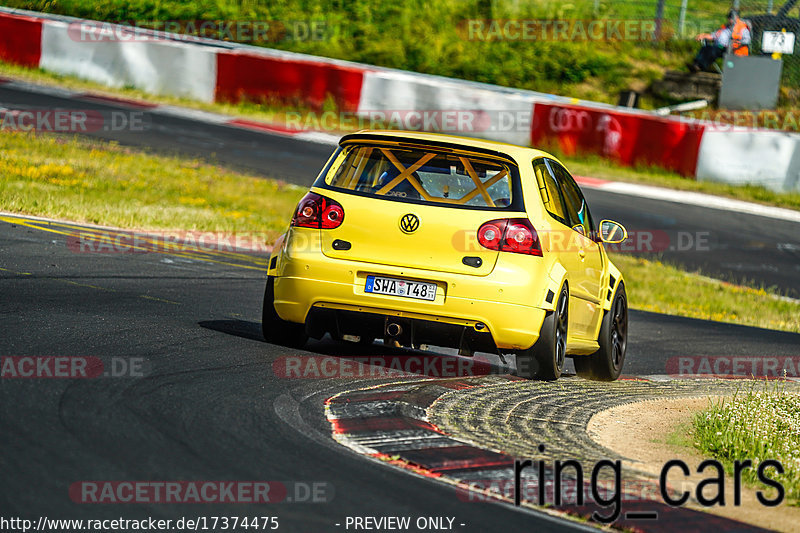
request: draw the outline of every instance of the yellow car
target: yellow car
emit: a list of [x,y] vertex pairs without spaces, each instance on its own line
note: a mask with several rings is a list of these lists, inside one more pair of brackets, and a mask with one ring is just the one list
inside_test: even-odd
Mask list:
[[309,336],[320,339],[326,332],[336,339],[370,342],[377,338],[413,348],[425,344],[458,348],[466,356],[478,351],[516,356],[517,375],[552,380],[561,376],[566,356],[572,356],[579,376],[612,381],[620,375],[625,358],[627,335],[627,301],[622,274],[609,259],[602,243],[619,243],[628,236],[624,227],[606,219],[595,226],[581,192],[567,170],[556,158],[542,151],[507,144],[436,134],[395,131],[368,131],[345,136],[295,211],[288,231],[279,238],[269,259],[262,328],[266,341],[289,346],[302,346]]

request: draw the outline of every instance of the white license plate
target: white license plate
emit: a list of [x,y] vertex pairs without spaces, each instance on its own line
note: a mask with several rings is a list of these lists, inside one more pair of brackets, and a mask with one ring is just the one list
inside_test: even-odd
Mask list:
[[431,301],[435,300],[437,285],[434,283],[420,282],[380,277],[371,275],[367,277],[365,288],[365,293],[382,294],[426,300]]

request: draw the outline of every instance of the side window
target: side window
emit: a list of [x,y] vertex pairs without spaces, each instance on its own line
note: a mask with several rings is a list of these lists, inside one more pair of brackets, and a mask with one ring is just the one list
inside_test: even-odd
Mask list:
[[564,224],[569,225],[567,215],[565,209],[561,191],[556,180],[544,159],[540,159],[533,162],[533,167],[542,201],[547,211],[555,218]]
[[569,225],[587,237],[592,238],[594,234],[593,223],[585,200],[579,188],[572,177],[564,167],[550,160],[549,162],[557,177],[562,189],[565,201],[569,223]]

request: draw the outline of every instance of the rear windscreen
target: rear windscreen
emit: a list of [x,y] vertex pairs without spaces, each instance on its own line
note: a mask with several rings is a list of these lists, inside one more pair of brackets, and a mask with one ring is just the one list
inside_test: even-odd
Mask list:
[[489,209],[503,209],[511,207],[514,202],[513,180],[517,179],[516,169],[510,165],[476,156],[403,148],[354,145],[345,147],[340,157],[344,160],[325,177],[325,184],[331,188],[395,200]]

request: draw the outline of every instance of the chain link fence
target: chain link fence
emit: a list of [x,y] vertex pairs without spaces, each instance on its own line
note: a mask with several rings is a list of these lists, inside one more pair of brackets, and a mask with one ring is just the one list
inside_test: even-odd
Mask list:
[[590,0],[596,17],[643,19],[661,19],[664,32],[674,38],[682,38],[691,39],[696,35],[719,27],[725,20],[725,16],[730,6],[725,2],[686,0],[669,0],[661,2],[657,0]]
[[[740,1],[740,16],[751,22],[753,29],[753,44],[751,48],[751,53],[760,54],[762,49],[762,36],[764,31],[780,31],[785,30],[800,37],[800,2],[794,1],[752,1]],[[783,72],[782,83],[785,88],[796,93],[800,88],[800,49],[795,44],[795,54],[782,56],[783,62]]]
[[764,31],[785,31],[796,33],[797,39],[794,55],[782,55],[783,65],[782,85],[791,101],[797,101],[800,96],[800,0],[746,0],[734,1],[692,0],[587,0],[591,5],[594,15],[598,17],[661,18],[664,30],[670,38],[688,40],[693,39],[697,34],[713,32],[726,22],[728,11],[732,8],[738,8],[741,17],[751,23],[753,41],[750,48],[751,55],[762,55],[762,36]]
[[[660,29],[660,38],[672,42],[679,41],[685,50],[698,34],[714,32],[727,22],[727,13],[732,8],[738,8],[741,17],[751,23],[753,40],[750,49],[750,55],[762,55],[762,36],[764,31],[788,31],[796,34],[795,53],[783,55],[782,93],[780,101],[785,105],[796,107],[800,104],[800,0],[570,0],[477,0],[488,5],[502,5],[521,12],[535,12],[558,18],[570,18],[648,21],[655,21]],[[652,46],[670,46],[663,42],[654,42]]]

